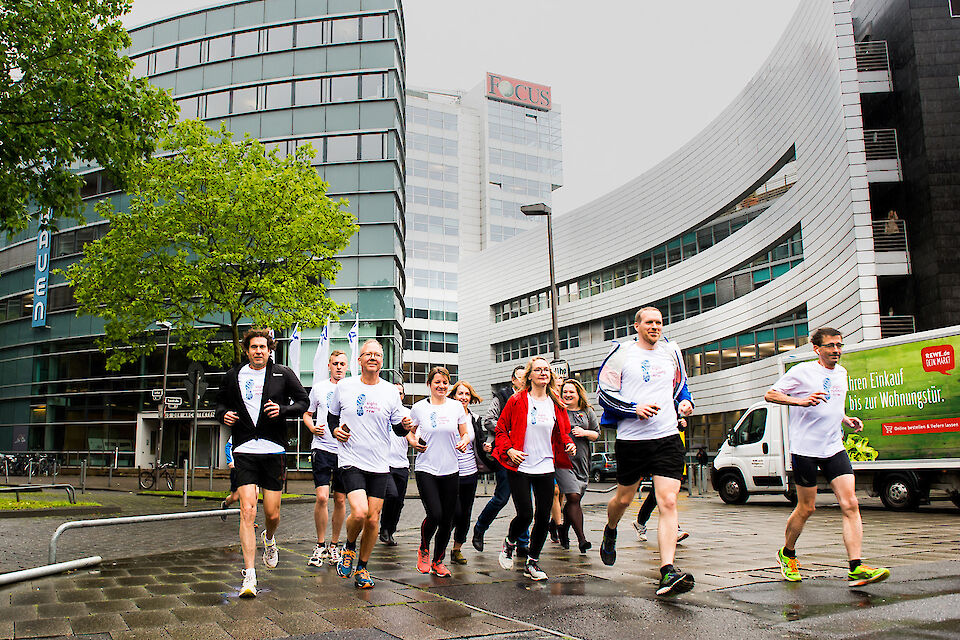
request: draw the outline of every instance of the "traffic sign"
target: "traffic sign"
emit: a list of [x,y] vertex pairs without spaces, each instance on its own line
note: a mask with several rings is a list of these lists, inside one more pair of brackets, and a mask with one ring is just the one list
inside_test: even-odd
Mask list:
[[191,362],[187,369],[185,385],[186,394],[189,405],[193,406],[197,405],[199,398],[202,398],[207,388],[207,384],[205,381],[205,373],[201,364],[197,362]]
[[569,377],[569,367],[567,361],[562,359],[560,360],[555,360],[550,363],[551,369],[553,370],[554,376],[562,380],[563,380]]

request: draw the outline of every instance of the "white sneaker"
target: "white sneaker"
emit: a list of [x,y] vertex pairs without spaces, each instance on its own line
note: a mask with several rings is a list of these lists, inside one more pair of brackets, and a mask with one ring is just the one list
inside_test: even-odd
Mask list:
[[257,583],[255,569],[252,568],[247,570],[242,570],[243,580],[238,596],[242,598],[256,597],[257,593]]
[[331,544],[329,548],[329,555],[328,564],[335,566],[340,563],[341,555],[341,551],[339,546],[335,544]]
[[524,575],[525,575],[535,581],[542,581],[548,578],[547,574],[541,569],[539,567],[537,559],[528,558],[525,564]]
[[326,548],[318,544],[317,544],[308,562],[308,566],[319,567],[323,565],[325,559],[329,558],[329,553]]
[[678,528],[677,539],[678,543],[686,539],[690,536],[690,534],[684,530]]
[[632,524],[637,533],[637,537],[639,541],[643,542],[647,542],[646,526],[640,524],[636,521],[633,521]]
[[512,569],[513,565],[513,558],[516,547],[516,543],[510,543],[505,539],[503,543],[502,549],[498,557],[498,561],[501,567],[506,570]]
[[261,538],[264,548],[262,559],[265,566],[269,568],[274,568],[278,565],[279,554],[275,539],[270,541],[267,540],[265,529],[261,534]]

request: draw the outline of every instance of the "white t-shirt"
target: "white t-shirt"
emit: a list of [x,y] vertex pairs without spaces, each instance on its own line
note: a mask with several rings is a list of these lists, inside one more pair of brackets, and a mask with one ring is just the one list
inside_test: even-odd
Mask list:
[[339,442],[333,435],[331,430],[326,426],[328,407],[332,399],[336,384],[327,379],[314,385],[311,389],[309,396],[310,401],[308,411],[316,414],[316,423],[324,426],[323,436],[314,435],[311,444],[311,448],[325,451],[337,455]]
[[842,434],[842,421],[845,415],[845,407],[847,388],[847,371],[839,364],[831,370],[824,367],[817,361],[807,361],[794,366],[771,387],[791,397],[804,398],[815,392],[827,392],[828,399],[810,407],[789,407],[790,452],[794,454],[812,457],[826,458],[845,450]]
[[458,473],[457,453],[455,447],[460,438],[459,425],[467,423],[467,418],[461,402],[447,398],[444,403],[439,405],[432,404],[429,397],[415,403],[411,409],[410,417],[413,424],[418,425],[414,435],[427,443],[426,450],[417,454],[415,471],[440,476]]
[[552,442],[552,435],[556,419],[554,403],[550,397],[538,401],[528,395],[527,423],[523,450],[526,456],[523,462],[518,466],[518,471],[527,474],[543,474],[555,472]]
[[[238,381],[240,390],[246,410],[252,422],[256,426],[261,413],[262,399],[265,377],[266,367],[256,370],[247,364],[242,366],[238,374]],[[256,438],[248,441],[233,449],[233,453],[256,454],[272,454],[285,452],[284,447],[269,440]]]
[[346,378],[338,383],[328,408],[329,413],[340,416],[340,425],[347,425],[350,430],[350,437],[347,442],[340,442],[338,446],[338,467],[352,466],[368,472],[383,473],[389,472],[387,456],[393,432],[392,425],[400,423],[404,414],[398,390],[393,384],[379,378],[376,384],[370,385],[363,383],[360,376]]
[[674,383],[678,372],[674,349],[672,345],[659,340],[652,351],[640,347],[630,350],[628,360],[624,363],[621,376],[621,393],[623,397],[639,405],[656,404],[660,409],[656,415],[647,419],[637,417],[620,420],[617,429],[617,440],[648,440],[661,438],[680,433],[677,427],[678,419],[674,404]]
[[475,452],[475,435],[472,422],[473,418],[471,413],[467,410],[466,414],[467,420],[467,431],[470,441],[465,452],[456,451],[458,464],[458,472],[461,477],[468,476],[477,472],[478,470]]
[[[390,468],[409,468],[409,459],[407,455],[409,444],[405,437],[397,435],[391,431],[390,445],[387,456],[388,462]],[[409,417],[410,411],[405,407],[401,407],[401,417]]]

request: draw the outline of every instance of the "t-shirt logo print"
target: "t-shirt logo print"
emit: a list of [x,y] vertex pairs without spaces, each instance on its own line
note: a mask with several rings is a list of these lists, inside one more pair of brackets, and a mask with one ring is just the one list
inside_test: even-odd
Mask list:
[[436,411],[432,411],[430,415],[430,424],[433,429],[436,429],[438,425],[437,424],[438,420],[437,419],[437,415]]
[[253,392],[254,382],[253,380],[246,380],[244,387],[244,397],[248,400],[252,400],[254,396]]
[[831,380],[829,377],[825,377],[823,382],[823,386],[824,392],[826,396],[825,400],[829,401],[831,398],[830,390],[831,386]]
[[329,391],[326,395],[326,405],[329,407],[332,401],[333,395],[333,391]]
[[357,406],[356,410],[357,416],[361,416],[364,414],[364,410],[365,394],[360,394],[357,398]]
[[650,365],[650,360],[644,360],[641,367],[642,371],[643,377],[644,382],[648,382],[651,380]]
[[536,425],[537,423],[537,412],[536,407],[531,404],[530,411],[530,421],[531,425]]

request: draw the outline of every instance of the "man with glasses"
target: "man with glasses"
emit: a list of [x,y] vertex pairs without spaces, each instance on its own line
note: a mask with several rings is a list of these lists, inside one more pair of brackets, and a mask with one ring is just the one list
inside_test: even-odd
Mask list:
[[786,580],[796,582],[802,580],[794,548],[807,520],[814,513],[817,490],[817,473],[819,469],[831,487],[840,505],[842,516],[842,535],[849,562],[848,585],[853,588],[886,579],[890,573],[888,569],[867,567],[861,563],[862,523],[856,496],[853,470],[843,442],[843,424],[858,432],[864,427],[860,418],[846,416],[847,372],[839,363],[843,346],[840,331],[824,326],[812,333],[811,342],[819,359],[797,364],[781,377],[763,397],[768,402],[790,406],[789,431],[793,473],[797,491],[797,505],[787,521],[784,546],[777,552],[781,573]]

